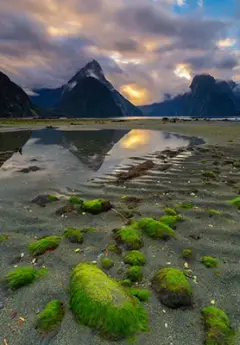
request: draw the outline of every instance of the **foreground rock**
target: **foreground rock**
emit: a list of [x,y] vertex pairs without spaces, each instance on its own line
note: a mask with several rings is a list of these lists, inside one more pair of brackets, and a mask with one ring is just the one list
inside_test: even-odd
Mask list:
[[192,296],[193,294],[192,289],[186,277],[182,271],[178,269],[172,268],[163,268],[158,271],[152,280],[152,287],[156,292],[161,302],[165,305],[173,309],[181,307],[187,307],[192,305]]
[[122,183],[126,181],[130,180],[134,178],[142,176],[145,172],[153,168],[154,166],[154,165],[153,161],[149,160],[139,164],[136,166],[132,167],[126,172],[120,173],[117,177],[117,183]]
[[80,263],[73,271],[70,286],[70,301],[71,309],[77,320],[85,325],[98,330],[102,336],[112,339],[119,339],[133,336],[140,332],[146,331],[148,327],[148,318],[146,312],[138,301],[118,283],[109,277],[102,271],[94,265],[84,263]]
[[57,236],[50,236],[46,237],[31,243],[28,246],[28,248],[30,252],[33,256],[36,256],[41,255],[48,251],[51,251],[55,249],[59,246],[61,239],[61,237]]
[[41,332],[50,332],[57,328],[62,321],[62,320],[64,316],[64,307],[63,303],[57,300],[53,300],[47,304],[45,308],[38,316],[38,318],[36,328]]
[[33,203],[34,203],[42,207],[44,207],[48,204],[59,200],[55,195],[50,194],[48,195],[40,195],[35,198],[30,202]]
[[106,200],[102,199],[96,199],[94,200],[84,201],[81,207],[82,207],[82,210],[88,213],[95,215],[99,214],[103,212],[106,212],[112,209],[112,206],[110,202]]

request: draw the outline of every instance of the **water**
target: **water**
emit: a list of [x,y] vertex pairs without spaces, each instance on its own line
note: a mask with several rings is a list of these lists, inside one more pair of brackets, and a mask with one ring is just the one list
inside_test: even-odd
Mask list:
[[[90,180],[98,176],[110,173],[118,166],[126,165],[131,163],[133,157],[142,157],[157,151],[162,151],[167,148],[174,149],[181,147],[185,147],[197,140],[196,139],[161,131],[143,130],[136,129],[132,130],[72,130],[66,131],[55,129],[40,129],[42,130],[24,131],[1,133],[0,138],[0,188],[11,189],[18,188],[34,188],[38,190],[45,187],[53,189],[66,188],[78,188],[85,182]],[[31,171],[27,173],[20,171],[30,167],[37,167],[38,171]],[[22,146],[22,155],[17,151]]]

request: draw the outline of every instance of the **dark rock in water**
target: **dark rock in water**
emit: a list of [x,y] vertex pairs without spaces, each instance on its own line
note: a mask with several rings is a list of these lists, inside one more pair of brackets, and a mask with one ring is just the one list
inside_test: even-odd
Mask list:
[[31,159],[30,162],[37,162],[39,160],[35,159]]
[[118,175],[117,178],[117,183],[125,182],[134,178],[142,176],[145,172],[153,168],[155,165],[152,160],[148,160],[144,162],[130,168],[127,172],[123,172]]
[[41,170],[43,170],[39,167],[35,166],[31,166],[31,167],[21,169],[20,171],[19,169],[19,172],[26,173],[35,172]]
[[78,214],[79,212],[79,207],[77,205],[71,204],[67,204],[56,211],[56,215],[63,216],[61,215],[70,214]]
[[57,197],[49,195],[40,195],[38,196],[30,202],[33,203],[34,203],[42,207],[44,207],[48,204],[59,200]]

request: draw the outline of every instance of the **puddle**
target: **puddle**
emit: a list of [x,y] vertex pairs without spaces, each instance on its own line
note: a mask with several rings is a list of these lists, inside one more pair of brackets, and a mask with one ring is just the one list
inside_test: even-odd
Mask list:
[[[133,157],[142,157],[157,151],[160,152],[167,148],[174,149],[181,147],[185,147],[193,143],[194,138],[191,138],[166,132],[136,129],[132,130],[100,130],[66,131],[55,129],[41,129],[41,130],[1,133],[0,140],[0,181],[4,179],[8,179],[20,180],[28,184],[32,182],[43,183],[51,182],[53,187],[66,186],[76,186],[100,174],[101,175],[112,172],[118,166],[130,164]],[[17,151],[22,147],[22,154]]]

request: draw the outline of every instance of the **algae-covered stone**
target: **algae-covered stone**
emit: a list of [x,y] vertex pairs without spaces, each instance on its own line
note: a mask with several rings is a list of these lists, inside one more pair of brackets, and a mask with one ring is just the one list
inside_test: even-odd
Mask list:
[[126,245],[128,249],[132,249],[135,250],[139,249],[143,246],[143,242],[140,230],[134,225],[130,225],[130,226],[117,230],[114,236],[115,240],[120,243],[122,243]]
[[190,202],[183,202],[179,204],[178,207],[184,209],[192,209],[194,207],[192,203]]
[[112,252],[116,254],[121,255],[122,253],[122,251],[120,247],[114,244],[109,244],[106,249],[106,251]]
[[28,246],[29,250],[32,255],[37,256],[43,254],[47,251],[56,249],[59,245],[61,240],[61,237],[57,236],[48,236],[50,237],[46,237],[34,242],[29,244]]
[[133,282],[138,282],[142,281],[143,277],[143,272],[141,267],[139,266],[132,266],[128,269],[127,274],[127,278],[131,280]]
[[161,268],[152,279],[152,287],[156,292],[161,302],[165,305],[171,308],[187,307],[192,305],[192,296],[193,294],[191,286],[188,281],[183,271],[173,268]]
[[170,227],[175,226],[178,221],[182,220],[182,217],[177,215],[178,216],[165,215],[163,216],[159,219],[160,222],[165,224],[169,226]]
[[59,326],[60,322],[61,323],[64,316],[64,307],[63,303],[57,300],[53,300],[47,304],[45,308],[38,316],[37,324],[36,328],[41,332],[48,332],[52,331]]
[[1,243],[8,239],[8,235],[4,234],[3,234],[1,235],[0,236],[0,243]]
[[107,270],[113,267],[114,265],[114,264],[113,260],[107,257],[103,257],[105,258],[102,258],[101,263],[102,268]]
[[76,196],[72,196],[69,198],[69,202],[72,204],[77,205],[82,205],[83,203],[83,201],[80,197]]
[[213,268],[218,266],[218,262],[216,258],[209,256],[206,256],[202,257],[202,262],[205,266],[209,268]]
[[230,201],[231,204],[236,207],[240,210],[240,196]]
[[102,335],[111,339],[116,339],[132,337],[137,333],[148,330],[148,320],[147,313],[141,305],[127,290],[114,280],[110,278],[101,270],[94,265],[84,263],[80,263],[73,271],[70,286],[70,303],[71,309],[78,321],[85,325],[98,330]]
[[175,237],[176,235],[175,231],[166,224],[161,222],[159,222],[152,218],[142,218],[137,224],[138,228],[142,230],[146,235],[154,239],[161,239],[166,240],[170,238]]
[[165,210],[164,211],[166,215],[175,216],[177,216],[177,214],[176,210],[172,208],[167,207],[163,209]]
[[52,194],[49,194],[48,197],[51,202],[58,201],[59,201],[59,198],[56,196]]
[[193,251],[190,249],[184,249],[182,253],[182,258],[186,259],[184,260],[189,260],[193,258]]
[[149,299],[151,295],[150,291],[146,289],[131,288],[130,291],[131,294],[136,297],[141,301],[143,302],[147,302]]
[[30,266],[23,266],[15,269],[9,272],[3,279],[3,283],[7,288],[12,289],[17,289],[26,285],[28,285],[32,283],[36,279],[41,277],[47,273],[47,269],[42,268],[42,269],[37,270],[34,268]]
[[123,286],[126,287],[130,287],[134,284],[133,283],[130,279],[124,279],[122,280],[117,281]]
[[84,201],[82,205],[82,208],[85,212],[90,213],[96,215],[100,213],[109,211],[112,207],[111,203],[109,201],[102,199],[96,199],[94,200]]
[[145,265],[146,261],[144,254],[139,251],[135,250],[128,252],[124,257],[124,259],[123,259],[125,263],[134,266],[141,266]]
[[83,236],[82,232],[78,229],[73,228],[69,228],[64,231],[63,237],[67,238],[71,243],[75,243],[82,244],[83,242]]
[[207,178],[214,179],[217,177],[216,172],[212,171],[207,171],[203,172],[203,177]]
[[233,345],[234,343],[233,338],[234,340],[234,332],[231,326],[229,317],[227,315],[224,311],[213,306],[209,306],[202,309],[202,315],[204,320],[204,324],[206,332],[206,336],[205,345]]

